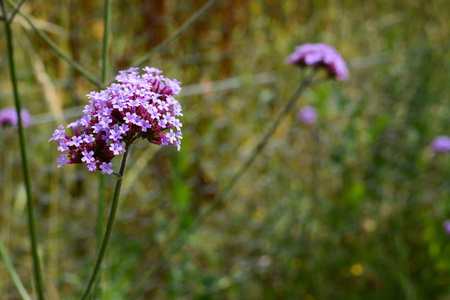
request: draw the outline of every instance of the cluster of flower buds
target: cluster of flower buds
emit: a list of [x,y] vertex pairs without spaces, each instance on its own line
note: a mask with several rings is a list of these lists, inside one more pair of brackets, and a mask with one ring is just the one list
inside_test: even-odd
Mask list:
[[51,139],[59,143],[58,150],[64,152],[57,160],[59,168],[66,164],[86,163],[89,171],[101,170],[102,174],[113,173],[111,160],[117,155],[125,153],[127,146],[139,138],[145,139],[152,143],[164,146],[170,145],[177,146],[179,151],[182,137],[181,130],[182,124],[177,117],[182,116],[180,103],[173,97],[181,91],[178,81],[169,79],[161,75],[162,71],[154,68],[143,67],[144,74],[140,75],[137,68],[131,68],[120,72],[116,79],[119,83],[113,83],[105,90],[91,92],[87,96],[90,100],[89,104],[84,107],[82,118],[66,126],[73,129],[73,135],[66,134],[66,130],[62,124],[55,131]]

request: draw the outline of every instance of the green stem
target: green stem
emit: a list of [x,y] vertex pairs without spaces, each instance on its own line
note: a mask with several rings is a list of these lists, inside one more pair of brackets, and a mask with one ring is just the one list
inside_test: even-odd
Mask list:
[[[108,67],[109,60],[108,59],[108,49],[110,29],[111,0],[104,0],[104,33],[103,37],[102,60],[102,82],[104,85],[107,79]],[[105,201],[106,179],[106,175],[100,173],[99,178],[99,195],[98,204],[97,233],[97,240],[98,252],[100,249],[100,247],[104,230],[105,214]],[[99,281],[101,281],[101,275],[99,275]],[[101,286],[99,291],[101,295]]]
[[108,49],[110,30],[110,24],[111,4],[111,0],[105,0],[104,5],[104,34],[103,38],[102,59],[102,82],[104,85],[107,79],[108,67]]
[[[110,27],[111,0],[105,0],[104,5],[104,34],[103,38],[102,61],[102,72],[101,76],[102,78],[102,82],[104,85],[107,79],[108,67],[108,50]],[[104,227],[104,210],[106,178],[106,175],[100,173],[99,190],[99,200],[98,207],[99,211],[98,222],[98,245],[100,245],[103,233]]]
[[103,236],[104,232],[105,212],[105,199],[106,179],[106,175],[100,173],[99,176],[99,196],[97,208],[98,213],[97,218],[97,250],[99,251],[100,249]]
[[[28,16],[20,11],[18,11],[18,14],[25,19],[25,20],[32,28],[50,47],[54,52],[64,60],[73,68],[85,77],[85,78],[98,87],[102,87],[102,84],[94,75],[84,68],[61,50],[50,38],[50,37],[41,30],[32,22]],[[10,5],[14,5],[10,0],[6,0]]]
[[[27,197],[27,206],[28,222],[30,237],[34,269],[34,277],[39,300],[40,299],[44,299],[43,282],[42,280],[40,262],[38,252],[37,235],[34,203],[32,197],[30,175],[28,169],[28,162],[24,131],[22,124],[21,111],[21,102],[19,97],[17,77],[16,75],[15,66],[13,46],[13,41],[10,23],[5,20],[5,28],[7,44],[9,65],[10,67],[10,77],[13,88],[14,100],[17,115],[18,125],[18,131],[20,143],[20,148],[22,161],[22,165]],[[0,0],[1,7],[4,15],[7,20],[7,12],[3,0]]]
[[159,273],[162,268],[167,264],[169,260],[185,243],[190,234],[192,234],[211,213],[226,196],[253,162],[257,156],[263,149],[281,122],[292,109],[300,96],[309,85],[315,73],[314,71],[307,77],[309,78],[303,80],[299,88],[295,92],[289,102],[285,106],[275,121],[252,151],[250,155],[224,188],[216,197],[212,203],[204,210],[202,212],[185,231],[181,232],[179,230],[176,238],[169,246],[163,257],[153,269],[145,276],[141,280],[131,293],[131,295],[126,299],[136,299],[141,293],[145,283]]
[[162,50],[163,49],[174,40],[177,38],[193,24],[198,21],[201,16],[219,0],[210,0],[205,4],[196,12],[182,25],[173,33],[149,52],[135,62],[132,66],[139,66]]
[[23,300],[31,300],[31,298],[28,294],[21,281],[13,265],[10,260],[3,243],[1,239],[0,237],[0,254],[11,277],[13,282]]
[[20,8],[25,1],[26,0],[21,0],[19,4],[16,6],[8,19],[8,22],[13,22],[11,21],[15,18],[14,17],[19,10],[20,10]]
[[122,176],[117,179],[114,191],[114,193],[105,233],[103,237],[101,246],[99,251],[97,257],[93,271],[90,277],[86,287],[80,299],[84,300],[88,296],[93,284],[95,281],[100,270],[101,266],[108,243],[111,235],[114,222],[117,211],[119,200],[120,193],[126,166],[127,158],[131,149],[131,144],[127,144],[125,148],[126,153],[124,153],[119,173]]

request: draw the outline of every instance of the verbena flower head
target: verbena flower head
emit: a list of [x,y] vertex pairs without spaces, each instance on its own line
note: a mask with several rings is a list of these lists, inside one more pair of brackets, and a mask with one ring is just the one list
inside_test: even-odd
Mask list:
[[[18,127],[18,122],[17,113],[15,108],[6,108],[1,110],[0,111],[0,125],[2,126],[6,126],[10,125],[16,128]],[[21,111],[21,115],[22,125],[24,128],[28,127],[31,121],[31,116],[27,110],[26,109],[22,109]]]
[[345,62],[338,51],[334,47],[321,43],[315,44],[306,44],[296,47],[294,52],[286,58],[285,63],[294,65],[307,66],[313,66],[324,67],[328,72],[330,76],[338,80],[344,80],[348,79],[348,70]]
[[433,140],[431,147],[436,152],[450,152],[450,137],[446,136],[439,136]]
[[[154,68],[143,67],[144,74],[140,75],[137,68],[132,68],[120,72],[116,79],[119,83],[114,83],[104,90],[94,91],[86,96],[91,100],[85,107],[81,118],[65,127],[61,124],[55,131],[51,139],[59,144],[58,150],[64,153],[57,160],[59,168],[64,164],[85,163],[90,171],[100,170],[104,175],[113,173],[111,160],[117,155],[125,153],[126,145],[130,144],[138,138],[145,139],[152,143],[164,146],[171,145],[176,146],[180,151],[180,144],[182,137],[181,130],[182,124],[177,117],[182,116],[180,103],[173,97],[181,91],[178,81],[169,79],[161,75],[162,71]],[[74,135],[69,135],[66,130],[71,127]]]
[[443,228],[446,234],[449,235],[450,235],[450,220],[446,220],[445,222],[444,220],[443,227]]
[[299,111],[298,118],[300,121],[308,125],[311,125],[315,123],[317,118],[317,115],[316,110],[314,107],[310,106],[305,106]]

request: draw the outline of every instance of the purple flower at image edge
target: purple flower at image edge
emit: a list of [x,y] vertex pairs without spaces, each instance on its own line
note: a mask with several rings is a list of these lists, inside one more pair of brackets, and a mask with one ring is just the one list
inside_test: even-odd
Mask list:
[[443,228],[446,234],[450,236],[450,220],[446,220],[445,222],[444,220],[443,227]]
[[348,70],[345,62],[339,52],[334,47],[321,43],[315,44],[305,44],[296,47],[294,52],[285,59],[285,63],[294,65],[307,66],[313,66],[324,67],[328,72],[330,76],[338,80],[348,80]]
[[[1,110],[0,111],[0,126],[12,126],[15,128],[19,127],[18,126],[18,122],[17,113],[15,108],[5,108]],[[28,127],[31,121],[31,116],[27,110],[22,108],[21,113],[22,125],[24,128]]]
[[[54,141],[58,143],[58,150],[64,153],[57,159],[58,165],[85,163],[89,171],[99,170],[103,173],[113,174],[111,160],[117,155],[124,154],[128,146],[138,138],[145,139],[152,143],[164,146],[176,146],[179,151],[182,137],[181,130],[182,124],[177,117],[183,116],[181,104],[173,97],[181,91],[180,84],[176,79],[171,80],[161,75],[162,71],[154,68],[144,67],[142,76],[137,68],[132,68],[120,72],[116,79],[119,83],[113,83],[104,90],[91,92],[87,96],[90,100],[88,105],[84,108],[82,117],[78,120],[69,124],[66,128],[61,124],[55,131],[49,141]],[[66,132],[67,128],[72,128],[73,136]]]
[[446,136],[437,136],[433,141],[431,146],[434,151],[437,152],[450,152],[450,137]]
[[310,106],[304,106],[299,112],[298,116],[298,120],[304,123],[304,124],[311,125],[315,123],[317,118],[317,115],[316,110],[314,107]]

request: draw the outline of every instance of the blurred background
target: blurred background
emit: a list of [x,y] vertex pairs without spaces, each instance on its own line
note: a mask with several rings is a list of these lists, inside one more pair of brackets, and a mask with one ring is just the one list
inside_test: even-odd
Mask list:
[[[180,228],[186,228],[211,202],[238,169],[300,83],[299,70],[282,62],[298,44],[323,42],[335,46],[349,65],[348,82],[326,82],[310,89],[300,97],[297,107],[288,115],[257,159],[226,198],[170,259],[167,266],[146,282],[142,299],[450,299],[450,238],[441,225],[450,215],[450,154],[434,154],[429,145],[436,136],[450,134],[450,47],[449,4],[447,0],[369,1],[219,0],[198,22],[145,64],[163,70],[165,76],[181,80],[183,90],[178,98],[184,110],[182,150],[140,142],[133,148],[124,183],[119,210],[103,271],[103,299],[127,299],[128,292],[160,262]],[[56,127],[79,118],[88,100],[85,95],[98,88],[61,60],[42,38],[18,15],[13,24],[20,94],[24,105],[34,117],[26,131],[44,274],[49,299],[76,299],[86,282],[95,257],[97,227],[98,173],[90,173],[84,165],[69,165],[57,170],[57,144],[48,141]],[[118,70],[128,69],[134,62],[165,39],[208,1],[112,1],[112,12],[109,78],[113,79]],[[54,1],[25,2],[21,10],[63,50],[100,79],[103,29],[103,1]],[[17,134],[12,127],[0,130],[1,181],[0,190],[0,234],[28,291],[33,289],[26,211],[26,202]],[[6,56],[5,31],[0,29],[0,108],[14,106]],[[2,262],[0,263],[0,299],[20,299]],[[317,122],[311,126],[297,120],[297,112],[307,104],[317,108]],[[115,179],[107,178],[107,204],[108,210]]]

